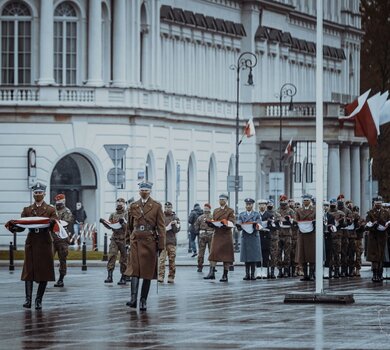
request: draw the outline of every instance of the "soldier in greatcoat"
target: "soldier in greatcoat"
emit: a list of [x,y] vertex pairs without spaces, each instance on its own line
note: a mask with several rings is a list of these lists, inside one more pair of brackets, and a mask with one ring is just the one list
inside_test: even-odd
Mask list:
[[[61,238],[56,234],[52,231],[53,249],[54,249],[53,256],[57,253],[59,261],[59,278],[56,284],[54,284],[54,287],[64,287],[64,284],[63,280],[66,275],[67,271],[67,264],[66,260],[68,255],[69,237],[65,238]],[[69,232],[73,227],[74,221],[74,217],[70,209],[66,207],[65,202],[65,194],[59,194],[55,196],[55,204],[56,212],[58,219],[65,221],[67,224],[64,228],[69,236]]]
[[387,225],[390,219],[390,213],[382,207],[383,200],[381,196],[377,196],[373,201],[374,206],[367,214],[366,220],[369,231],[368,237],[367,260],[371,261],[373,274],[372,281],[375,282],[381,282],[383,279],[383,265],[385,254],[385,250],[387,238]]
[[152,188],[152,183],[148,182],[141,182],[139,185],[139,193],[141,198],[137,201],[132,203],[128,211],[128,230],[130,233],[130,251],[127,268],[125,275],[132,277],[131,282],[131,300],[126,304],[130,307],[137,308],[137,302],[139,279],[143,278],[140,301],[140,310],[145,312],[147,298],[150,287],[150,283],[152,279],[157,279],[158,267],[157,269],[158,256],[165,247],[166,233],[166,229],[164,219],[164,215],[161,204],[150,197],[150,193]]
[[235,224],[235,217],[233,209],[229,208],[227,204],[228,200],[228,196],[222,193],[219,197],[219,203],[220,207],[215,209],[213,213],[213,222],[217,222],[223,225],[219,227],[212,223],[209,223],[211,227],[215,228],[211,248],[210,254],[208,258],[210,262],[210,270],[208,276],[204,277],[204,279],[215,279],[215,267],[218,262],[223,262],[223,269],[224,267],[223,275],[219,282],[228,282],[228,275],[229,267],[234,261],[234,253],[232,232],[232,228]]
[[[43,228],[30,228],[25,244],[25,255],[23,268],[21,278],[25,283],[25,292],[26,300],[22,307],[31,308],[33,287],[33,281],[39,283],[35,301],[35,308],[38,310],[42,308],[42,300],[48,281],[55,281],[54,265],[52,243],[50,232],[57,218],[55,208],[44,201],[46,186],[40,183],[36,183],[32,188],[34,200],[33,204],[24,208],[20,217],[43,217],[50,218],[51,227]],[[9,230],[12,232],[19,232],[24,231],[24,228],[20,228],[11,223]]]
[[257,262],[261,262],[262,258],[261,254],[261,250],[259,230],[261,223],[260,213],[253,211],[253,205],[255,201],[251,198],[246,198],[245,203],[246,211],[239,214],[236,225],[238,230],[242,231],[241,240],[241,252],[240,261],[245,263],[245,275],[243,280],[256,280],[255,271]]
[[299,232],[298,235],[298,263],[302,265],[303,269],[304,277],[300,280],[307,281],[314,280],[315,262],[315,227],[313,222],[315,219],[315,208],[312,204],[310,195],[304,195],[303,200],[302,207],[296,210],[296,219],[298,223]]

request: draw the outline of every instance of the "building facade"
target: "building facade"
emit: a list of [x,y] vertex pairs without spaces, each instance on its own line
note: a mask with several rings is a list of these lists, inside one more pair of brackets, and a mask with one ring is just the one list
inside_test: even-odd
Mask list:
[[[282,190],[298,200],[303,192],[314,192],[313,173],[305,169],[315,169],[314,149],[315,133],[315,0],[188,0],[26,0],[20,1],[0,0],[1,40],[0,77],[0,224],[19,215],[23,206],[31,202],[30,186],[39,181],[48,185],[48,202],[58,193],[65,193],[71,210],[77,201],[83,202],[90,223],[94,223],[114,210],[116,197],[137,197],[137,183],[144,179],[154,182],[152,197],[162,202],[170,200],[184,223],[194,203],[210,202],[215,208],[219,194],[227,191],[227,176],[235,175],[237,72],[234,67],[241,52],[253,52],[258,60],[253,72],[254,87],[245,85],[248,70],[239,70],[241,79],[239,100],[240,134],[246,120],[253,116],[257,137],[244,139],[240,147],[240,175],[244,176],[243,190],[239,195],[239,208],[246,196],[271,198]],[[325,198],[343,192],[364,208],[369,199],[364,197],[363,185],[367,177],[368,148],[363,139],[353,137],[353,125],[338,123],[341,107],[359,93],[360,40],[362,36],[358,1],[340,1],[324,0],[324,92],[325,110],[324,128],[326,177]],[[288,110],[288,100],[279,101],[280,87],[288,81],[297,87],[292,110]],[[294,144],[294,156],[281,161],[281,151],[292,137]],[[273,184],[273,174],[280,172],[284,174],[283,185],[277,189]],[[0,230],[0,245],[9,242],[9,235],[3,226]],[[99,227],[99,244],[104,233]],[[232,206],[235,199],[231,192]]]

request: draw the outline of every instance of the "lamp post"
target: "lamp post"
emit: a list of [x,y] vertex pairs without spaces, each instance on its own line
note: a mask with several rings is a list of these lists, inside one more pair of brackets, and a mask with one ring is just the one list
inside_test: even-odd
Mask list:
[[240,70],[250,69],[249,70],[247,85],[252,86],[253,84],[253,80],[252,69],[256,66],[257,62],[257,58],[255,54],[251,52],[246,51],[246,52],[241,53],[237,60],[236,65],[232,65],[229,69],[236,70],[236,80],[237,84],[236,89],[237,94],[236,97],[236,144],[235,167],[235,213],[238,217],[238,203],[239,181],[239,108],[240,100],[239,102],[240,92]]
[[279,95],[279,110],[280,116],[279,114],[280,122],[279,143],[279,172],[282,172],[282,102],[284,98],[286,98],[290,97],[289,111],[293,111],[293,96],[295,96],[297,92],[297,89],[295,85],[291,83],[286,83],[281,87]]

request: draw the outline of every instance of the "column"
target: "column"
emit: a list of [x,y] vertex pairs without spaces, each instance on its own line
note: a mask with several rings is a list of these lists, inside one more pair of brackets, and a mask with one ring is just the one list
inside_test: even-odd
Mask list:
[[113,23],[113,85],[117,87],[124,87],[126,84],[126,22],[126,0],[116,0],[114,4]]
[[101,1],[91,0],[89,1],[88,26],[88,78],[87,85],[92,86],[103,86],[102,73],[102,12]]
[[360,157],[361,171],[361,197],[360,214],[364,217],[369,209],[371,208],[371,198],[369,198],[369,190],[367,185],[365,184],[368,184],[369,176],[369,146],[365,145],[361,147]]
[[351,145],[351,174],[352,172],[351,181],[351,200],[353,201],[354,205],[361,206],[361,174],[360,153],[359,146],[355,145]]
[[328,199],[335,198],[340,194],[340,153],[338,144],[328,144],[328,160],[327,179],[327,183]]
[[350,146],[348,145],[341,145],[340,160],[341,173],[340,180],[340,187],[341,193],[343,193],[345,197],[346,201],[347,200],[351,198],[351,167],[350,150]]
[[40,9],[40,51],[40,63],[39,78],[38,85],[49,85],[54,83],[54,67],[53,63],[54,59],[53,42],[54,38],[53,37],[54,20],[53,15],[54,9],[52,0],[41,0]]

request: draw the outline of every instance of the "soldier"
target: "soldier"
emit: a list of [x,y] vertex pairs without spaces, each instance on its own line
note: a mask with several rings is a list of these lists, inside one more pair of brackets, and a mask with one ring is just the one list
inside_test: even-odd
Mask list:
[[141,290],[140,305],[140,310],[144,312],[147,308],[146,304],[150,286],[151,279],[157,279],[157,269],[158,255],[165,249],[166,231],[164,219],[164,215],[161,204],[150,197],[151,190],[153,184],[149,182],[142,182],[138,184],[140,197],[138,201],[132,203],[128,211],[128,232],[131,233],[130,238],[130,251],[127,268],[125,275],[132,277],[131,282],[131,300],[126,305],[132,308],[137,308],[137,301],[139,282],[139,278],[143,279]]
[[373,274],[372,281],[375,282],[381,282],[383,279],[383,264],[385,253],[386,239],[387,241],[386,225],[390,219],[390,216],[387,210],[382,207],[383,200],[381,196],[377,196],[373,201],[374,206],[367,214],[366,220],[367,224],[366,224],[369,229],[368,241],[367,260],[371,261]]
[[[277,212],[280,219],[279,241],[278,254],[278,267],[279,271],[278,278],[286,277],[290,277],[291,275],[290,271],[291,259],[292,233],[292,225],[295,218],[295,212],[288,206],[287,195],[280,195],[280,206]],[[284,271],[281,270],[284,268]]]
[[239,214],[236,225],[238,230],[242,231],[241,242],[241,252],[240,261],[245,263],[245,276],[242,280],[256,280],[255,271],[257,262],[261,262],[262,258],[261,253],[260,236],[258,230],[260,227],[261,222],[260,213],[253,211],[253,205],[255,201],[251,198],[246,198],[245,201],[246,211]]
[[214,229],[208,226],[207,222],[212,220],[211,210],[211,206],[209,203],[205,203],[203,209],[203,214],[197,218],[195,224],[195,228],[199,233],[199,248],[198,263],[198,267],[197,272],[202,272],[203,268],[205,251],[207,246],[209,254],[213,235],[214,233]]
[[337,201],[337,208],[345,213],[345,222],[341,230],[342,234],[341,243],[341,272],[340,276],[343,277],[349,276],[350,271],[352,275],[353,266],[348,272],[349,250],[355,250],[353,246],[355,242],[354,232],[353,217],[351,210],[346,207],[345,202],[345,198],[343,194],[339,194]]
[[198,217],[203,214],[203,212],[198,203],[196,203],[188,218],[188,222],[190,225],[189,229],[190,235],[190,246],[192,250],[193,254],[191,257],[196,257],[197,255],[196,241],[196,237],[198,237],[199,233],[196,229],[195,227],[195,223]]
[[[26,298],[23,308],[31,308],[33,285],[34,281],[39,283],[38,289],[35,301],[35,309],[40,310],[42,307],[42,300],[48,281],[55,281],[54,264],[52,242],[50,231],[53,226],[57,218],[55,208],[45,203],[44,199],[46,192],[46,186],[39,183],[32,187],[34,202],[33,204],[23,209],[21,217],[43,217],[50,218],[50,227],[44,228],[30,228],[25,244],[25,258],[21,278],[25,283],[25,294]],[[19,232],[24,231],[24,228],[18,228],[12,220],[7,227],[11,232]]]
[[222,193],[219,197],[219,201],[220,207],[215,209],[213,213],[213,221],[222,226],[217,227],[212,222],[209,226],[215,228],[209,257],[210,265],[210,270],[208,276],[204,277],[204,279],[215,279],[215,267],[218,261],[223,262],[224,270],[223,275],[219,282],[228,282],[228,275],[229,267],[234,261],[233,241],[232,232],[232,228],[235,224],[235,217],[233,209],[229,208],[227,204],[228,196]]
[[345,213],[337,209],[337,203],[336,199],[330,199],[330,206],[329,212],[333,217],[335,222],[336,232],[332,232],[331,236],[332,248],[332,254],[330,270],[329,274],[329,278],[340,278],[341,254],[341,248],[342,236],[343,234],[341,229],[345,224]]
[[302,197],[303,199],[303,203],[301,208],[297,209],[296,214],[296,219],[298,223],[299,232],[298,237],[298,263],[302,264],[304,276],[301,280],[304,281],[310,281],[314,280],[315,260],[315,228],[313,222],[315,219],[315,209],[311,202],[311,196],[306,194]]
[[333,215],[329,213],[330,205],[330,201],[324,201],[323,204],[324,215],[323,216],[323,222],[324,244],[325,259],[324,267],[328,269],[328,277],[324,273],[324,278],[331,278],[332,272],[331,264],[332,262],[332,236],[336,229],[335,222]]
[[267,203],[267,211],[268,215],[267,222],[267,227],[270,231],[271,235],[270,250],[270,265],[271,269],[270,278],[275,279],[276,277],[274,272],[275,268],[278,264],[279,246],[279,225],[280,217],[278,213],[274,209],[274,203],[270,199]]
[[[291,275],[292,277],[296,277],[300,272],[299,270],[299,266],[296,262],[297,256],[297,245],[298,231],[298,226],[296,221],[293,221],[293,225],[291,227],[292,234],[291,253],[290,261],[291,263]],[[288,204],[291,210],[293,210],[295,216],[296,209],[295,205],[295,201],[292,199],[288,199]]]
[[[61,238],[56,234],[52,231],[53,246],[54,250],[53,255],[57,253],[60,265],[59,266],[59,271],[60,275],[58,280],[54,287],[64,287],[63,280],[66,274],[67,270],[67,265],[66,260],[68,255],[69,237],[65,238]],[[54,198],[55,202],[56,214],[59,219],[67,222],[68,224],[65,229],[69,235],[68,229],[72,226],[74,222],[74,218],[72,213],[69,208],[65,206],[65,194],[59,194]]]
[[263,278],[270,278],[270,274],[269,267],[270,260],[271,238],[271,231],[267,228],[268,224],[268,220],[271,220],[272,214],[267,211],[267,203],[268,201],[264,199],[257,200],[259,212],[261,225],[260,232],[260,244],[262,252],[262,262],[258,262],[257,267],[266,267],[267,271],[266,276],[262,276],[261,271],[257,276],[258,279]]
[[[364,219],[360,216],[360,210],[358,206],[354,206],[352,210],[354,216],[355,228],[356,235],[355,248],[355,275],[356,277],[360,277],[361,264],[362,262],[361,258],[364,250],[363,246],[363,242],[362,242],[365,229],[364,227],[365,225]],[[356,220],[357,218],[357,222],[356,224]]]
[[165,265],[166,257],[168,257],[169,266],[168,283],[174,283],[176,268],[175,264],[177,240],[176,236],[180,229],[180,221],[179,219],[173,210],[172,202],[166,202],[164,205],[165,222],[166,230],[166,242],[165,249],[161,253],[159,259],[159,273],[158,282],[163,283],[165,274]]
[[113,224],[119,224],[119,227],[115,229],[109,226],[102,220],[99,221],[108,229],[112,230],[112,235],[110,239],[109,252],[107,267],[108,274],[107,278],[103,283],[113,283],[113,272],[115,268],[118,252],[120,253],[120,267],[121,277],[117,284],[120,285],[126,285],[127,280],[124,274],[126,270],[127,266],[127,254],[126,245],[129,241],[129,237],[127,231],[128,214],[126,211],[126,201],[122,198],[118,198],[116,202],[116,211],[110,214],[109,218],[109,222]]

